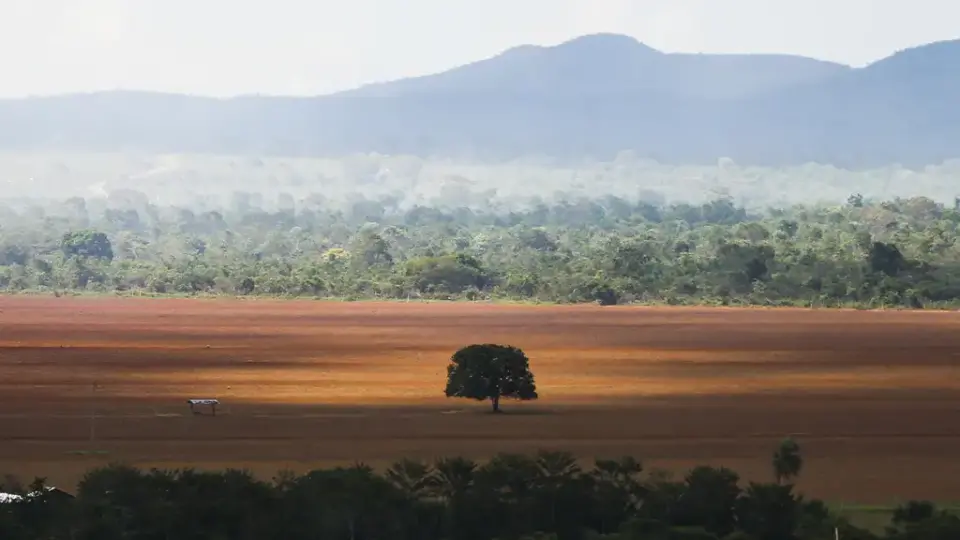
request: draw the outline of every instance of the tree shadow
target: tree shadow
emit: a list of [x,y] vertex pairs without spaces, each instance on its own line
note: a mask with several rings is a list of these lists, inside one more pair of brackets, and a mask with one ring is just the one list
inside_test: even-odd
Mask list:
[[507,407],[502,405],[499,411],[495,412],[488,408],[483,409],[479,408],[462,409],[458,414],[465,414],[496,417],[507,416],[542,416],[560,414],[560,410],[543,407],[519,406],[511,407],[508,403]]

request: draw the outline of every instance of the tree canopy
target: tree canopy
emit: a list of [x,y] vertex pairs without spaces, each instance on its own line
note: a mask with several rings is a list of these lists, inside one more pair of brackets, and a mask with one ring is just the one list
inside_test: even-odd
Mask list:
[[447,368],[447,381],[445,391],[447,397],[469,398],[477,400],[491,400],[493,412],[498,412],[501,397],[522,400],[533,400],[538,398],[533,374],[529,367],[529,361],[524,352],[516,347],[492,344],[476,344],[464,347],[454,353]]
[[960,305],[960,204],[951,208],[922,197],[884,201],[854,198],[850,204],[796,206],[749,211],[725,197],[703,204],[673,203],[610,196],[533,201],[519,209],[502,209],[487,204],[398,207],[390,198],[359,197],[346,210],[308,199],[274,208],[251,194],[238,193],[231,207],[189,208],[157,205],[132,195],[114,200],[82,200],[0,206],[0,292],[53,292],[70,291],[192,295],[256,295],[350,299],[378,298],[480,300],[510,299],[537,302],[623,304],[637,303],[843,307],[943,307]]
[[63,235],[61,245],[63,252],[66,256],[74,256],[91,257],[112,260],[114,255],[111,244],[105,233],[92,230],[82,230],[78,231],[68,232]]
[[659,471],[646,471],[640,460],[627,456],[617,459],[596,459],[589,465],[564,451],[542,450],[532,454],[499,453],[482,462],[452,455],[431,462],[404,460],[390,466],[382,476],[366,465],[313,470],[298,474],[283,470],[271,480],[259,479],[246,471],[144,470],[118,464],[91,470],[81,479],[73,497],[47,489],[43,478],[26,485],[9,475],[0,482],[0,491],[10,494],[0,502],[0,539],[15,540],[227,539],[346,540],[403,539],[422,540],[833,540],[838,533],[842,540],[942,540],[960,538],[960,518],[926,501],[910,501],[892,511],[886,530],[866,531],[821,501],[804,497],[790,484],[743,482],[735,471],[721,467],[696,466],[678,479]]

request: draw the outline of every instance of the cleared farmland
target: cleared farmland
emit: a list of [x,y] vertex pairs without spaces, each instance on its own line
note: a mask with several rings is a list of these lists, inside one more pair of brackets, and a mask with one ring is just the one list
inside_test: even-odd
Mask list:
[[[499,452],[553,448],[571,450],[585,458],[633,454],[649,467],[677,470],[699,463],[725,464],[753,479],[769,479],[769,453],[778,439],[791,433],[801,441],[808,461],[799,486],[809,494],[837,501],[887,503],[912,497],[960,501],[960,352],[960,314],[938,312],[513,306],[478,304],[351,303],[159,299],[0,297],[0,472],[46,476],[54,483],[71,484],[90,466],[118,460],[145,466],[245,467],[262,474],[361,460],[378,466],[399,458],[460,454],[480,458]],[[445,363],[457,347],[476,342],[508,343],[523,348],[530,357],[542,400],[534,403],[503,403],[508,415],[490,416],[487,404],[443,398]],[[224,405],[218,417],[189,415],[186,398],[217,397]]]

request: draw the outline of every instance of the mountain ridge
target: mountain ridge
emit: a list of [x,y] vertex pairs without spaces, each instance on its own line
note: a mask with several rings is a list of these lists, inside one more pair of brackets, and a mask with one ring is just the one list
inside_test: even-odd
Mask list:
[[671,163],[713,163],[726,156],[740,163],[779,166],[815,161],[854,169],[896,163],[919,166],[960,156],[960,69],[960,39],[905,49],[861,68],[794,55],[663,53],[625,35],[593,34],[548,47],[528,45],[510,48],[495,56],[435,74],[378,83],[332,94],[310,97],[241,96],[224,99],[159,92],[118,91],[0,100],[0,150],[74,150],[303,155],[339,155],[358,152],[400,153],[499,160],[535,154],[574,159],[610,157],[625,149],[638,155]]
[[[693,72],[706,70],[705,62],[714,62],[713,70],[736,70],[739,77],[745,77],[744,68],[771,70],[777,62],[779,68],[786,68],[804,80],[819,79],[851,68],[842,64],[795,55],[781,54],[730,54],[666,53],[644,44],[632,37],[615,34],[592,34],[575,38],[553,46],[522,45],[508,49],[495,56],[448,69],[442,72],[365,85],[333,94],[353,96],[382,95],[375,91],[386,88],[393,90],[385,95],[396,95],[397,90],[427,90],[419,87],[431,83],[430,91],[436,91],[438,85],[443,89],[451,81],[460,83],[459,91],[463,91],[464,81],[458,79],[468,78],[474,88],[479,81],[489,87],[493,81],[502,86],[507,72],[523,69],[525,73],[530,74],[531,64],[547,69],[583,69],[585,65],[609,72],[612,67],[633,68],[634,73],[647,69],[662,71],[675,67],[680,73],[669,74],[674,78],[689,78]],[[726,89],[719,97],[738,97],[745,93],[742,89]],[[621,91],[636,90],[636,80],[620,86]],[[597,63],[596,59],[604,59],[608,64]],[[498,73],[489,73],[495,67]],[[809,73],[816,68],[819,73]],[[617,66],[608,65],[613,61]],[[782,81],[790,84],[795,81]]]

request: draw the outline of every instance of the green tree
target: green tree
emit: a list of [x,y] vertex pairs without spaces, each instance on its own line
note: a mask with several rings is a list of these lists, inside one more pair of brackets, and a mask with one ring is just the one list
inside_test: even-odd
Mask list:
[[532,400],[538,398],[533,375],[529,367],[529,361],[524,352],[516,347],[492,344],[475,344],[462,348],[453,354],[447,372],[446,396],[475,399],[480,401],[491,399],[493,412],[499,412],[500,399],[504,397],[521,400]]
[[112,260],[114,255],[111,244],[105,233],[87,229],[85,230],[65,233],[62,238],[61,243],[61,249],[65,256],[74,256],[98,258],[108,260]]
[[896,245],[880,242],[874,242],[871,247],[869,253],[869,261],[871,269],[875,272],[882,273],[891,276],[895,276],[907,266],[907,262],[899,249]]
[[29,257],[29,253],[27,249],[20,245],[5,243],[0,240],[0,266],[21,265],[25,265],[27,262]]
[[352,261],[366,268],[378,265],[389,265],[393,263],[393,258],[389,252],[390,247],[387,241],[378,233],[370,227],[364,227],[356,236],[352,241],[351,252],[353,254]]
[[643,463],[630,456],[625,456],[619,459],[596,459],[594,468],[590,473],[592,480],[593,496],[597,504],[597,517],[600,533],[614,532],[641,507],[647,491],[638,477],[643,470]]
[[911,500],[895,509],[890,522],[896,527],[919,523],[934,517],[937,512],[936,505],[929,501],[923,501]]
[[910,501],[895,510],[891,520],[891,525],[887,527],[887,537],[893,540],[953,540],[960,537],[960,517],[945,511],[938,510],[933,503],[926,501]]
[[761,484],[751,483],[738,501],[738,521],[742,530],[751,538],[758,540],[797,540],[796,532],[801,516],[802,500],[793,493],[791,485]]
[[411,282],[412,287],[422,292],[440,292],[459,293],[471,287],[482,289],[486,284],[486,276],[479,262],[475,259],[466,255],[447,255],[436,257],[422,257],[409,260],[405,266],[405,274]]
[[425,463],[409,459],[405,459],[393,464],[385,473],[386,478],[396,487],[409,496],[418,499],[424,497],[435,484],[431,467]]
[[701,527],[705,530],[722,537],[734,532],[736,521],[736,507],[741,491],[738,485],[739,477],[734,471],[724,468],[716,468],[700,465],[689,472],[685,479],[685,489],[678,503],[678,511],[675,521],[676,525]]

